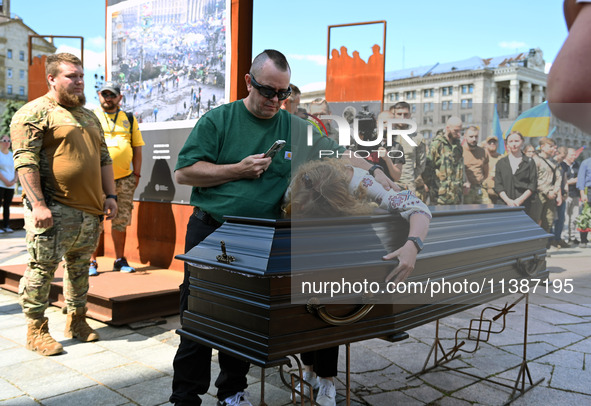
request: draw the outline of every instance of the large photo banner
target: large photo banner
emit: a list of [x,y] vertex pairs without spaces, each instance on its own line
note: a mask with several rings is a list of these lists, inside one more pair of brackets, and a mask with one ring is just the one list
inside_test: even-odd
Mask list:
[[[169,169],[166,179],[174,179],[172,172],[176,163],[177,154],[153,154],[149,152],[162,150],[179,151],[197,120],[206,112],[226,102],[229,96],[230,42],[230,9],[228,0],[109,0],[106,13],[106,47],[107,79],[119,83],[123,95],[121,109],[133,113],[140,126],[146,144],[144,148],[143,170],[145,174],[154,173],[153,168]],[[165,194],[163,188],[143,188],[148,185],[159,184],[143,177],[135,196],[136,200],[187,202],[190,188],[179,187],[175,194],[170,186]]]

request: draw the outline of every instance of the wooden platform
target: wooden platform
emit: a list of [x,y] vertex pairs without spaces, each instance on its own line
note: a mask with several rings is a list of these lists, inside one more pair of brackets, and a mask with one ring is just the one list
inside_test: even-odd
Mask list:
[[[137,270],[133,273],[124,273],[112,271],[113,258],[99,257],[99,276],[90,277],[90,287],[88,297],[88,316],[94,319],[114,325],[121,325],[151,319],[155,317],[166,316],[177,314],[179,310],[179,286],[182,282],[183,276],[182,272],[152,267],[130,262]],[[0,265],[0,287],[18,293],[18,283],[27,267],[23,265]],[[51,304],[61,307],[65,307],[64,298],[62,294],[63,284],[63,268],[60,264],[51,287],[50,298]]]

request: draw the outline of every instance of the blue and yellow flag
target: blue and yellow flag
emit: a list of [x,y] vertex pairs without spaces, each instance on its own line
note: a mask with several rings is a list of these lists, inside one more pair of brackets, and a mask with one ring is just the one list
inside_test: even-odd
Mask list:
[[497,137],[498,141],[497,146],[497,152],[501,154],[505,154],[505,144],[502,129],[501,131],[500,121],[497,109],[496,103],[495,105],[493,116],[493,122],[492,135]]
[[522,113],[515,121],[511,127],[507,130],[506,135],[513,131],[518,131],[525,137],[544,137],[548,135],[551,113],[547,102],[546,101]]

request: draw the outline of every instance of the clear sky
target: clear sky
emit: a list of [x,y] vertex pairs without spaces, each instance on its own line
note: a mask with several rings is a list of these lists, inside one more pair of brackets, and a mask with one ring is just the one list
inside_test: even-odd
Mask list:
[[[292,82],[304,89],[318,88],[318,82],[325,82],[328,25],[386,20],[386,71],[450,62],[477,56],[485,58],[527,51],[531,48],[540,47],[548,64],[553,61],[567,35],[562,12],[562,0],[452,0],[447,2],[439,0],[302,0],[296,1],[254,0],[253,56],[267,48],[274,48],[286,53],[292,68]],[[39,34],[56,35],[76,35],[85,37],[85,60],[88,90],[94,85],[93,74],[104,70],[105,24],[105,2],[101,0],[74,1],[70,0],[11,0],[11,12],[21,17],[25,23]],[[351,51],[356,48],[367,59],[372,44],[382,44],[383,25],[374,26],[331,29],[331,46],[345,45]],[[79,42],[55,40],[61,51],[79,47]]]

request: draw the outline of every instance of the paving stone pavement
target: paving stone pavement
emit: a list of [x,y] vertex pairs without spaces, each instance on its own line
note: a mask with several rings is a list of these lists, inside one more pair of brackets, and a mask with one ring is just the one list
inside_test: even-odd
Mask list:
[[[179,325],[177,316],[165,318],[165,324],[133,329],[129,326],[114,327],[91,319],[90,324],[101,334],[101,340],[93,343],[81,343],[64,337],[65,316],[58,308],[50,307],[46,313],[52,335],[64,345],[65,352],[59,356],[44,357],[25,349],[26,324],[16,294],[0,289],[0,405],[94,406],[113,405],[165,405],[169,396],[172,378],[172,360],[180,338],[174,332]],[[495,334],[474,353],[474,342],[467,340],[460,357],[447,364],[451,371],[441,367],[409,380],[410,375],[422,369],[435,337],[435,322],[409,330],[410,339],[396,343],[375,339],[351,344],[351,405],[389,406],[394,405],[502,405],[508,400],[517,377],[523,354],[525,300],[521,301],[507,317],[506,329],[500,334]],[[573,292],[559,295],[545,294],[530,295],[528,326],[527,367],[533,381],[544,380],[515,401],[512,405],[591,405],[591,248],[551,250],[547,261],[554,286],[564,286],[565,281],[572,278]],[[486,306],[501,306],[517,298],[510,296],[440,320],[440,336],[444,350],[452,348],[456,330],[468,327],[471,319],[477,318]],[[264,399],[268,406],[286,406],[290,404],[290,393],[282,382],[277,368],[265,369]],[[0,236],[0,264],[19,263],[24,253],[23,233]],[[261,396],[261,369],[253,366],[248,376],[252,405],[259,404]],[[345,347],[341,346],[337,383],[337,405],[345,405]],[[215,388],[212,383],[202,405],[215,406]],[[217,376],[218,368],[215,354],[212,376]],[[495,380],[508,386],[491,383],[482,378]],[[458,333],[461,339],[466,338],[464,329]]]

